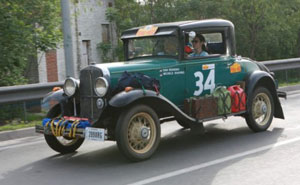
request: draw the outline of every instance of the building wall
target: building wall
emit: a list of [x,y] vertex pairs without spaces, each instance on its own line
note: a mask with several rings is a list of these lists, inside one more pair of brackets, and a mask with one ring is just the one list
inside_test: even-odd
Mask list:
[[[101,63],[101,55],[98,49],[97,50],[97,45],[103,40],[102,35],[102,25],[106,24],[110,25],[109,21],[106,18],[105,12],[110,2],[113,6],[113,0],[101,0],[103,1],[95,0],[87,0],[83,1],[80,1],[76,4],[72,4],[71,8],[71,12],[73,12],[72,20],[72,24],[73,48],[73,56],[75,63],[74,67],[75,69],[76,77],[78,77],[79,71],[85,67],[90,63]],[[116,45],[117,41],[116,37],[116,33],[111,28],[111,37],[110,41]]]
[[[78,78],[79,76],[79,71],[85,67],[90,63],[101,63],[101,55],[97,47],[98,44],[103,41],[102,34],[102,25],[109,25],[110,32],[109,33],[110,42],[116,45],[117,43],[116,32],[110,24],[108,20],[106,20],[105,11],[109,5],[114,5],[114,0],[85,0],[79,2],[74,4],[70,2],[70,14],[72,30],[73,57],[74,65],[75,77]],[[58,81],[62,81],[66,78],[65,69],[65,62],[63,45],[62,42],[56,52],[57,73],[56,77]],[[48,75],[47,73],[49,66],[47,69],[47,63],[50,60],[46,60],[46,55],[41,53],[39,55],[40,59],[39,68],[39,76],[40,82],[48,82],[54,78]]]

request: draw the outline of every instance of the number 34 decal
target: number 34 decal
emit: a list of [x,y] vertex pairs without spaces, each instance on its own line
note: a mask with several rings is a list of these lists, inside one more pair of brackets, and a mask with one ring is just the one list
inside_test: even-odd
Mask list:
[[204,76],[202,72],[200,71],[195,72],[194,75],[194,76],[199,79],[196,82],[196,87],[198,87],[199,88],[195,91],[194,92],[194,96],[200,96],[204,90],[210,90],[210,92],[211,94],[215,87],[215,70],[213,69],[212,68],[209,72],[208,76],[204,84],[203,85],[204,77]]

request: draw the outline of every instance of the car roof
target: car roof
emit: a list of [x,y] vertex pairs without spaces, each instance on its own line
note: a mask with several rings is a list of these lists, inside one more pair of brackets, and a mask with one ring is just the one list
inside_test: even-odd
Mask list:
[[[152,24],[152,26],[158,27],[159,30],[163,32],[164,33],[158,33],[161,35],[166,34],[164,35],[168,35],[174,32],[178,29],[187,29],[200,28],[219,27],[232,27],[233,29],[234,25],[230,21],[222,19],[207,19],[203,20],[196,20],[182,21],[176,22],[162,23]],[[143,26],[142,26],[129,29],[123,32],[121,38],[123,39],[135,37],[134,35],[136,34],[138,30],[145,27],[145,26],[149,26],[151,25],[147,25]]]

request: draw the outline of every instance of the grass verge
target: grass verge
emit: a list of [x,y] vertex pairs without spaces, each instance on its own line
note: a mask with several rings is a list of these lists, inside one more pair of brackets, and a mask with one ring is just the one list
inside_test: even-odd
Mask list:
[[300,85],[300,82],[288,82],[290,83],[284,82],[280,82],[279,85],[279,87],[291,86],[296,85]]
[[33,127],[38,124],[41,124],[41,121],[37,121],[38,120],[34,121],[31,121],[27,123],[22,122],[20,123],[11,123],[1,126],[0,127],[0,132],[3,131],[7,131],[20,129],[24,128]]

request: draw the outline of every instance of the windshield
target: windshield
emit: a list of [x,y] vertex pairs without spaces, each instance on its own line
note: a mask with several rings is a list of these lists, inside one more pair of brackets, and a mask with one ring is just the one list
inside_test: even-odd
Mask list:
[[157,56],[162,56],[177,57],[178,55],[178,41],[176,36],[163,36],[159,37],[152,37],[138,38],[130,39],[128,43],[128,58],[130,59],[142,57]]

